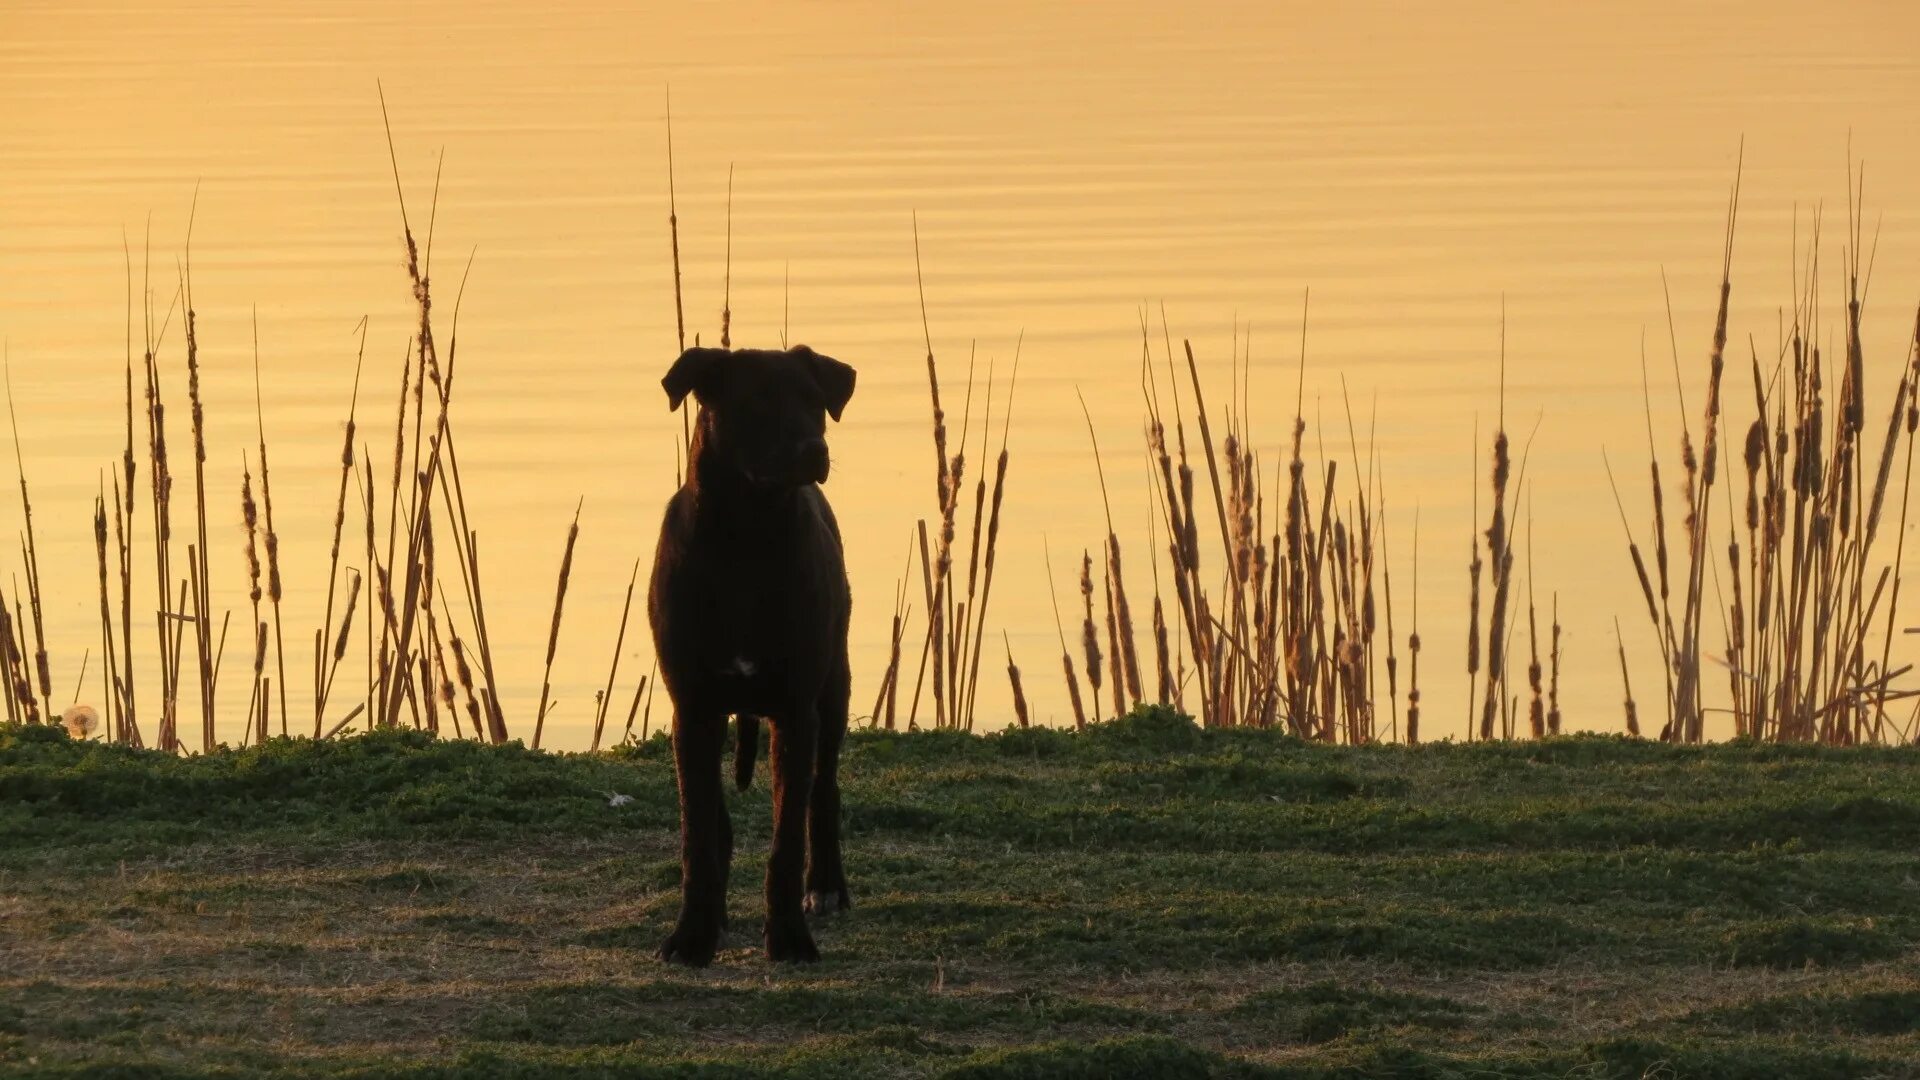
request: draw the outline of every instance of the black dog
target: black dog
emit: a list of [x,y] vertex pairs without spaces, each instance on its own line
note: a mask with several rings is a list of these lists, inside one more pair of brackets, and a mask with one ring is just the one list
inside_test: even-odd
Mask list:
[[675,706],[673,734],[681,808],[683,897],[678,923],[659,951],[663,960],[701,967],[711,962],[726,921],[726,890],[734,843],[719,770],[727,716],[739,717],[734,779],[743,790],[751,780],[760,716],[771,721],[774,833],[765,884],[765,948],[777,963],[819,959],[804,913],[827,914],[851,905],[840,853],[838,757],[847,727],[850,686],[847,647],[850,598],[838,525],[819,486],[829,475],[824,418],[839,418],[854,389],[855,371],[847,365],[800,345],[788,351],[687,349],[662,380],[672,408],[692,392],[700,404],[685,483],[668,503],[652,574],[649,611],[661,669]]

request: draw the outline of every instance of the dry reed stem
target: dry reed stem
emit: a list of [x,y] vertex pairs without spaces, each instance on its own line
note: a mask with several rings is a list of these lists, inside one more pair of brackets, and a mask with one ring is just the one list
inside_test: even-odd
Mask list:
[[288,735],[288,706],[283,625],[281,610],[283,590],[279,556],[279,536],[274,524],[273,505],[266,439],[264,431],[264,411],[261,404],[257,311],[254,315],[254,365],[258,451],[261,464],[260,488],[267,568],[268,598],[272,606],[281,731],[282,736]]
[[[1481,583],[1484,564],[1481,553],[1480,534],[1475,530],[1470,532],[1471,542],[1471,560],[1469,567],[1471,585],[1470,594],[1470,613],[1467,638],[1468,706],[1468,733],[1470,740],[1474,733],[1472,718],[1477,676],[1481,666],[1480,641],[1481,613]],[[1477,482],[1472,485],[1473,493],[1473,508],[1471,520],[1477,522],[1479,514],[1479,487]],[[1478,426],[1476,419],[1475,456],[1477,460]]]
[[50,664],[45,638],[42,596],[31,500],[23,455],[20,450],[19,431],[11,387],[10,355],[5,366],[9,415],[14,444],[24,522],[24,557],[34,636],[34,668],[37,677],[43,715],[51,721],[58,714],[52,709]]
[[1061,650],[1061,659],[1075,721],[1075,730],[1084,730],[1087,721],[1084,704],[1068,647],[1066,641],[1050,561],[1050,551],[1043,538],[1043,557],[1047,575],[1048,589]]
[[[320,628],[320,638],[323,642],[332,629],[346,514],[346,497],[355,460],[353,448],[357,430],[357,396],[364,360],[366,332],[370,322],[364,315],[358,324],[359,338],[353,384],[341,453],[341,466],[329,552],[326,601]],[[315,700],[314,719],[316,738],[320,733],[329,690],[339,658],[336,654],[330,666],[322,646],[317,646],[314,660]],[[345,642],[344,628],[339,639]]]
[[535,727],[532,745],[534,749],[539,749],[551,690],[551,671],[557,648],[564,603],[570,577],[575,547],[579,531],[580,506],[576,506],[576,513],[568,531],[559,576],[546,654],[545,670],[540,701],[535,720]]
[[636,560],[626,593],[622,617],[616,637],[616,642],[606,687],[599,696],[596,706],[594,728],[589,752],[597,752],[600,747],[604,727],[624,643],[624,638],[630,617],[640,561]]
[[109,725],[106,737],[109,742],[127,742],[126,725],[127,721],[124,700],[116,684],[120,676],[115,654],[107,556],[107,524],[104,480],[95,504],[94,529],[98,569],[103,660],[103,700]]
[[1422,643],[1419,631],[1418,613],[1419,597],[1419,530],[1420,514],[1417,505],[1414,519],[1412,585],[1413,596],[1411,628],[1408,641],[1409,659],[1409,687],[1406,730],[1406,738],[1409,745],[1419,745],[1420,695],[1419,685],[1419,657]]
[[1023,729],[1030,727],[1029,710],[1022,686],[1020,672],[1011,654],[1010,640],[1003,630],[1003,640],[1007,653],[1007,669],[1016,717],[1019,727]]
[[[255,712],[260,702],[266,650],[265,624],[260,620],[260,604],[263,594],[261,583],[262,569],[258,548],[259,520],[257,504],[254,497],[250,467],[243,452],[243,480],[241,492],[242,525],[245,533],[245,551],[255,646],[251,668],[252,676],[249,693],[249,712],[246,730],[256,743],[264,741],[264,728],[255,728],[256,723],[264,724],[264,715],[256,717]],[[320,727],[316,722],[316,737]]]

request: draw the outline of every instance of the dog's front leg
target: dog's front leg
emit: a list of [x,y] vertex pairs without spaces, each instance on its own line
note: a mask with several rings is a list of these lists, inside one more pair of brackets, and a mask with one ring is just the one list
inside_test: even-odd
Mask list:
[[716,711],[676,708],[673,735],[680,799],[682,839],[682,905],[677,925],[658,951],[662,960],[697,967],[707,966],[713,959],[725,920],[726,863],[730,856],[730,830],[721,786],[720,765],[725,728],[724,717]]
[[765,885],[766,912],[765,943],[769,958],[776,962],[811,962],[819,959],[818,951],[805,920],[802,904],[802,890],[806,856],[807,820],[812,784],[818,719],[815,705],[809,703],[775,719],[772,727],[771,754],[773,761],[774,832]]

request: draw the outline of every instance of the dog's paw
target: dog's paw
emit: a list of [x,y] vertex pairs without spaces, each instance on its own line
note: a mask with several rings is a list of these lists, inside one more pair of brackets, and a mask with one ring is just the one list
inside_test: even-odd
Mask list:
[[711,915],[696,917],[684,913],[675,928],[659,948],[658,956],[662,961],[696,968],[708,966],[712,962],[719,947],[722,929],[722,919]]
[[766,925],[765,944],[768,958],[775,963],[811,963],[819,961],[819,951],[803,917],[770,917]]
[[852,906],[849,893],[844,885],[836,890],[818,890],[808,892],[804,899],[804,910],[809,915],[822,917],[849,910]]

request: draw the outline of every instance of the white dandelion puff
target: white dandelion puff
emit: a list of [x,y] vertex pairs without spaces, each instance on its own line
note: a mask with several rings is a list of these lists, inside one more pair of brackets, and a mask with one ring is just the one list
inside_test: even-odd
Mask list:
[[99,715],[96,709],[88,705],[77,704],[67,708],[61,715],[62,722],[70,737],[77,740],[83,740],[92,736],[99,726]]

